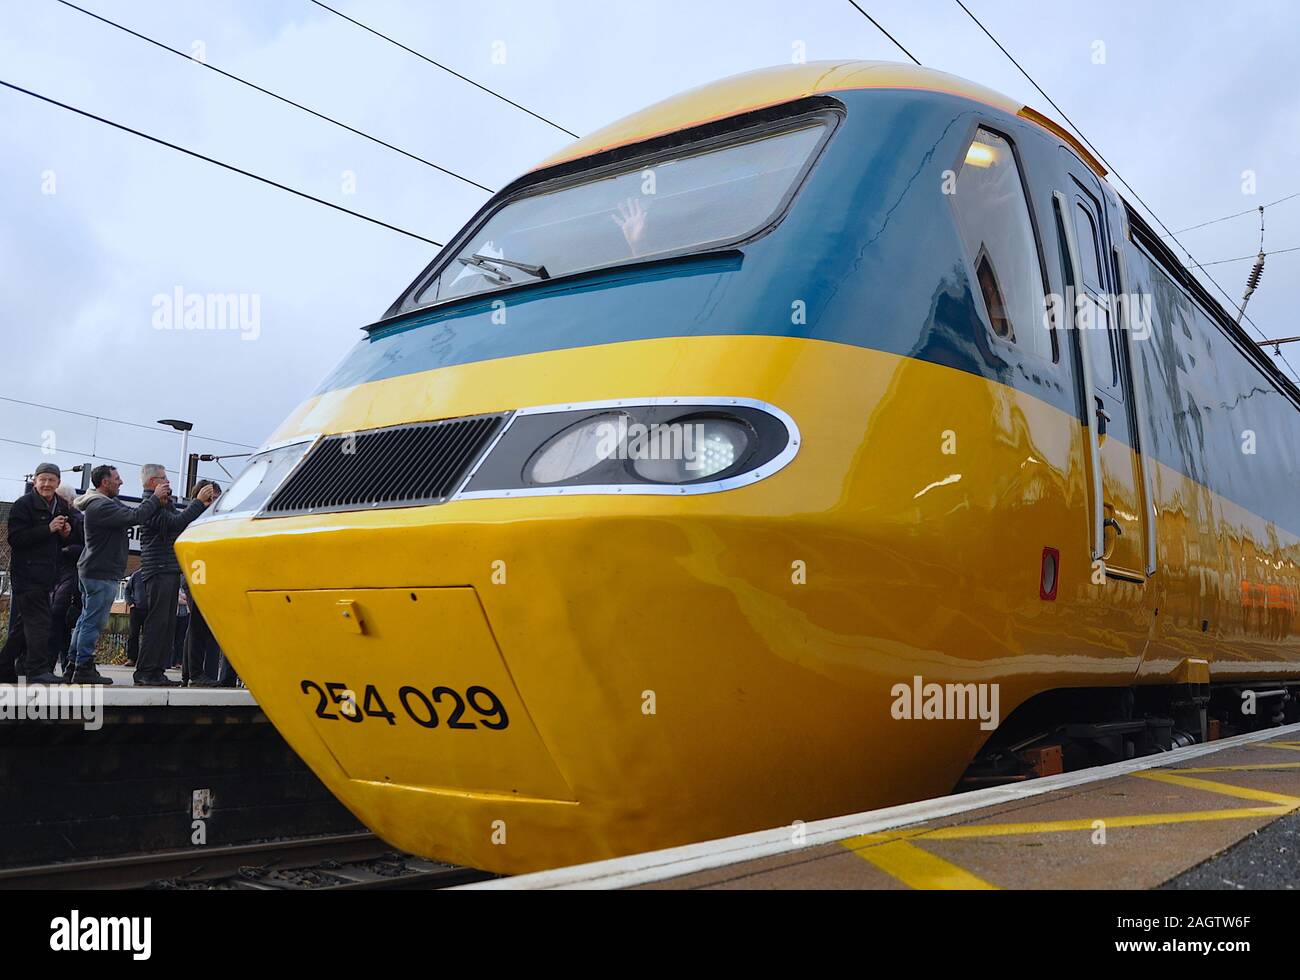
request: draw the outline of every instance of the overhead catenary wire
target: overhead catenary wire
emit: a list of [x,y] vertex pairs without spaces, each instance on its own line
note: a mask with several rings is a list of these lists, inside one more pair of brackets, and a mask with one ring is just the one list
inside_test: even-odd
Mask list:
[[0,437],[0,442],[31,448],[39,449],[50,455],[62,455],[99,460],[126,465],[139,467],[145,465],[138,462],[74,450],[60,449],[51,452],[48,446],[37,443]]
[[[96,415],[75,410],[0,395],[1,401],[77,416],[89,419],[134,427],[162,434],[174,434],[174,430],[170,428]],[[252,445],[191,432],[190,440],[201,440],[244,448],[257,448]]]
[[354,134],[491,194],[494,189],[461,174],[350,125],[207,62],[198,60],[180,50],[66,0],[55,0],[60,4],[157,47],[191,63],[207,69]]
[[[96,460],[128,466],[142,467],[146,464],[133,461],[98,454],[60,448],[52,451],[49,447],[36,443],[4,437],[0,437],[0,442],[24,447],[38,449],[47,455],[59,455],[87,459]],[[164,466],[165,472],[174,473],[179,477],[183,477],[179,470]]]
[[899,41],[862,7],[854,0],[849,0],[849,3],[872,24],[916,65],[923,67],[920,61],[905,48]]
[[576,139],[580,136],[571,130],[491,89],[395,39],[319,0],[308,0],[313,4],[397,47],[439,69],[446,72],[505,103],[550,126]]
[[[1131,185],[1104,156],[1083,133],[1081,129],[1046,92],[1015,58],[970,10],[962,0],[954,0],[957,4],[979,28],[997,47],[1071,128],[1079,138],[1129,191],[1137,201],[1167,234],[1182,250],[1195,267],[1199,268],[1230,304],[1233,310],[1238,309],[1238,304],[1182,243]],[[1297,384],[1300,384],[1300,374],[1280,352],[1279,357],[1292,373]],[[1244,318],[1264,340],[1267,336],[1248,315]]]
[[4,80],[0,79],[1,86],[58,107],[184,154],[316,203],[406,236],[440,248],[443,243],[297,189],[276,181],[179,145],[151,135]]
[[[1223,259],[1202,263],[1202,266],[1211,266],[1249,260],[1253,260],[1257,258],[1257,253],[1248,255]],[[1264,254],[1271,256],[1300,251],[1300,246],[1281,249],[1266,250]]]
[[1255,213],[1259,210],[1265,210],[1296,198],[1300,198],[1300,192],[1296,192],[1261,206],[1254,207],[1193,225],[1160,237],[1170,237],[1174,234],[1181,234],[1185,232],[1205,227],[1245,215]]

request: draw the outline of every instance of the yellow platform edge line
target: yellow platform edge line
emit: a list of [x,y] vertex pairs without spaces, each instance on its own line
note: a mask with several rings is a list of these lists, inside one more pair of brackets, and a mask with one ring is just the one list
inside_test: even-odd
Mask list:
[[997,890],[997,887],[960,867],[903,840],[895,840],[862,849],[856,849],[851,846],[854,839],[840,842],[862,858],[913,889],[924,890]]
[[844,846],[854,848],[873,848],[900,838],[931,840],[955,840],[1007,836],[1094,830],[1094,824],[1100,821],[1108,828],[1150,826],[1165,824],[1233,819],[1242,819],[1284,815],[1296,809],[1297,803],[1262,807],[1230,808],[1219,810],[1088,818],[1008,824],[969,825],[904,832],[883,832],[855,837],[841,842]]
[[1300,769],[1300,762],[1289,762],[1287,763],[1267,763],[1198,767],[1181,767],[1164,771],[1177,774],[1260,771]]
[[1300,798],[1236,785],[1178,775],[1174,771],[1150,770],[1129,774],[1136,777],[1239,798],[1275,804],[1281,806],[1300,807]]

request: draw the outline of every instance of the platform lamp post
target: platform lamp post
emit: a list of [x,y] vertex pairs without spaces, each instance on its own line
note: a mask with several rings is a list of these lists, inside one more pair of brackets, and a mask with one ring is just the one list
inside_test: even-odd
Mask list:
[[[171,419],[156,420],[158,424],[168,426],[181,433],[181,444],[180,461],[178,472],[182,484],[186,482],[188,470],[188,441],[189,433],[193,427],[193,422]],[[192,488],[183,486],[181,496],[185,498],[189,497]]]

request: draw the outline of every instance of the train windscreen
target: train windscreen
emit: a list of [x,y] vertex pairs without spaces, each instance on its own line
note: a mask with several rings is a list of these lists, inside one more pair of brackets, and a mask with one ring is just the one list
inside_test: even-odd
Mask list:
[[422,306],[529,282],[657,257],[690,252],[748,238],[772,221],[794,188],[826,130],[824,121],[697,150],[685,149],[674,156],[645,161],[617,171],[604,171],[557,188],[516,197],[492,213],[416,294],[413,305]]

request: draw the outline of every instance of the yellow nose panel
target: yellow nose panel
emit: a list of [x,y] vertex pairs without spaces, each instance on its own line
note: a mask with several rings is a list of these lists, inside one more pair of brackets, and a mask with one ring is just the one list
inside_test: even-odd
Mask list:
[[258,689],[275,688],[312,727],[323,745],[351,780],[511,798],[572,801],[572,794],[547,751],[515,687],[473,587],[442,588],[329,590],[248,592],[247,597],[260,634],[257,672],[265,677]]

